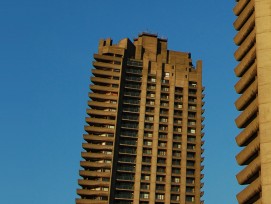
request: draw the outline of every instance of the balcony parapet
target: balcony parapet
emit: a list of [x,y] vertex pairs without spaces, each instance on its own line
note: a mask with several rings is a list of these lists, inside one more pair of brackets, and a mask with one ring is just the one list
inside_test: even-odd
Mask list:
[[253,98],[255,98],[258,91],[258,83],[257,78],[242,95],[236,100],[235,105],[238,111],[243,110],[243,109],[247,103],[248,104],[251,100],[252,101]]
[[234,26],[236,30],[240,30],[240,29],[244,24],[252,13],[253,13],[254,9],[254,1],[250,1],[244,8],[240,13],[238,12],[237,11],[238,11],[242,10],[237,8],[239,7],[236,7],[236,11],[239,14],[238,15],[238,16],[233,25],[234,25]]
[[259,150],[260,146],[259,137],[257,137],[245,147],[244,148],[238,155],[237,153],[236,159],[239,165],[246,165],[248,160]]
[[257,133],[259,127],[259,123],[258,118],[257,116],[244,130],[243,128],[243,131],[238,134],[240,135],[237,135],[235,139],[236,139],[236,143],[240,146],[244,146],[248,143],[246,142],[249,141],[251,136]]
[[255,60],[254,62],[251,66],[244,74],[240,79],[235,85],[235,89],[238,94],[244,93],[243,92],[245,88],[246,88],[250,81],[251,81],[256,77],[257,73],[257,66]]
[[258,171],[259,173],[260,167],[260,157],[258,157],[255,159],[241,171],[236,175],[236,177],[238,181],[239,184],[242,185],[249,184],[249,181],[253,175],[255,175]]
[[260,193],[261,189],[261,183],[260,178],[258,178],[250,184],[244,189],[239,193],[238,193],[237,197],[238,203],[247,203],[247,201],[257,194]]
[[255,100],[240,114],[235,120],[235,122],[238,128],[244,128],[245,125],[258,110],[258,98],[255,98]]
[[254,45],[244,57],[240,62],[235,68],[234,70],[237,77],[241,77],[249,67],[253,62],[254,64],[254,62],[256,58],[256,46]]

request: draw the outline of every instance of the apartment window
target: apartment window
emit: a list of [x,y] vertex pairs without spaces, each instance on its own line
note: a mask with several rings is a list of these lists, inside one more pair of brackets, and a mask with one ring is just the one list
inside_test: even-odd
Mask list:
[[160,147],[166,147],[167,145],[167,143],[165,142],[159,142],[158,145]]
[[160,122],[167,122],[168,120],[169,119],[165,117],[161,117],[160,120]]
[[151,155],[152,154],[152,150],[150,149],[143,149],[143,153],[146,154],[150,154]]
[[157,167],[157,172],[164,173],[166,172],[165,167]]
[[180,196],[178,195],[171,195],[171,200],[175,201],[179,201],[180,200]]
[[158,155],[163,156],[167,155],[166,154],[166,151],[164,150],[158,150]]
[[181,161],[182,160],[177,159],[173,159],[172,161],[172,165],[180,165]]
[[150,188],[150,184],[144,183],[141,184],[141,189],[145,190],[149,190]]
[[166,139],[167,137],[167,135],[165,134],[161,134],[163,133],[159,134],[159,139]]
[[186,196],[186,201],[190,202],[194,202],[195,198],[194,200],[194,196]]
[[140,198],[144,199],[148,199],[149,197],[149,193],[147,193],[143,192],[145,193],[140,193]]
[[165,177],[163,176],[158,176],[157,175],[156,180],[161,182],[165,180]]
[[172,182],[176,183],[180,183],[180,178],[178,177],[172,177]]
[[145,140],[144,143],[144,145],[149,146],[153,145],[152,144],[152,141],[148,140]]
[[165,72],[165,77],[169,77],[170,75],[170,73],[169,72]]
[[150,175],[144,175],[144,173],[141,177],[142,181],[143,180],[149,181],[150,179]]
[[147,132],[145,132],[144,135],[146,137],[152,137],[153,135],[153,133]]
[[144,171],[149,172],[150,170],[150,166],[147,166],[143,165],[142,167],[142,171]]
[[164,191],[165,190],[165,186],[163,185],[156,185],[156,190]]
[[164,200],[164,194],[156,194],[156,199],[159,200]]

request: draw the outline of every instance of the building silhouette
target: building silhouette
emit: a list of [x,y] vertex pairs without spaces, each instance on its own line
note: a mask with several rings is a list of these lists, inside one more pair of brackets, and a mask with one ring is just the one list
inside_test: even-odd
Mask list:
[[197,62],[195,67],[193,66],[190,53],[167,50],[167,39],[161,38],[154,34],[142,33],[132,42],[128,39],[123,39],[117,44],[112,44],[112,39],[100,40],[97,54],[94,54],[94,58],[89,97],[86,122],[83,147],[80,175],[82,178],[77,181],[81,188],[76,191],[80,198],[76,199],[76,204],[105,204],[109,203],[120,204],[164,204],[193,203],[200,204],[203,193],[202,173],[203,133],[203,106],[202,65],[201,61]]
[[237,161],[243,168],[237,175],[237,179],[240,185],[246,185],[241,192],[237,195],[238,202],[243,204],[260,203],[267,204],[271,203],[271,0],[239,0],[234,8],[234,12],[237,18],[233,25],[237,31],[234,41],[238,47],[234,55],[237,61],[239,62],[235,69],[235,73],[239,80],[235,86],[236,91],[240,96],[235,103],[236,107],[241,113],[236,119],[236,125],[241,129],[240,134],[236,136],[236,142],[242,148],[236,157]]

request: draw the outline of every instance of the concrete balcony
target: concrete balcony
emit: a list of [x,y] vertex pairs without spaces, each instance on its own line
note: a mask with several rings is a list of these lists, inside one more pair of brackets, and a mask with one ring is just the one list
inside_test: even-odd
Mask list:
[[121,65],[110,63],[108,63],[95,61],[92,63],[95,68],[101,67],[115,69],[121,69]]
[[258,178],[250,184],[243,190],[239,193],[238,193],[237,197],[238,203],[244,204],[247,203],[253,203],[248,201],[250,200],[250,199],[257,194],[259,194],[261,191],[261,183],[260,178]]
[[104,177],[109,178],[111,173],[109,172],[98,172],[94,171],[80,170],[79,173],[80,176],[85,177]]
[[238,134],[240,135],[237,135],[235,139],[236,139],[236,143],[240,146],[245,146],[253,135],[256,134],[259,128],[259,124],[258,117],[256,117],[243,131]]
[[116,92],[117,93],[118,92],[118,88],[116,88],[108,86],[93,85],[91,85],[89,86],[91,90],[94,90],[108,92]]
[[82,152],[81,154],[82,158],[87,159],[85,160],[90,159],[112,159],[112,155],[100,153],[83,152]]
[[87,114],[91,116],[92,115],[107,116],[116,116],[116,112],[112,111],[102,110],[88,109],[87,112]]
[[104,99],[109,100],[117,100],[118,98],[118,96],[116,95],[109,95],[103,94],[93,93],[89,93],[89,98],[94,99],[102,99],[106,100]]
[[254,62],[256,58],[256,46],[254,45],[244,57],[240,63],[236,66],[234,70],[237,77],[241,77],[246,71]]
[[111,164],[109,163],[103,163],[93,162],[85,161],[81,161],[80,164],[81,167],[86,168],[94,168],[92,169],[97,168],[104,168],[109,169],[111,168]]
[[[241,26],[242,27],[253,12],[254,10],[254,1],[250,1],[242,11],[241,10],[242,7],[240,3],[240,6],[236,6],[235,8],[235,12],[238,13],[239,16],[238,17],[234,23],[235,24],[233,24],[236,30],[240,30]],[[242,0],[241,2],[243,2]]]
[[255,99],[256,95],[258,91],[258,80],[256,79],[246,90],[237,100],[235,103],[236,108],[240,111],[241,109],[242,111],[244,107],[248,104],[254,99]]
[[76,199],[76,204],[108,204],[108,201],[104,200],[98,200],[84,199]]
[[90,180],[78,179],[78,184],[83,187],[85,186],[88,187],[109,187],[109,182],[99,181]]
[[115,131],[115,129],[103,127],[87,126],[84,127],[84,128],[86,132],[91,133],[95,132],[102,133],[114,133]]
[[107,84],[118,84],[121,82],[118,80],[111,79],[100,77],[91,77],[90,80],[91,78],[91,83],[92,81],[94,85],[95,83],[95,82]]
[[244,128],[246,124],[250,119],[251,121],[252,116],[256,114],[258,110],[258,98],[257,98],[240,114],[235,120],[235,122],[238,128]]
[[255,17],[254,12],[249,18],[244,25],[236,35],[234,38],[234,41],[236,45],[240,45],[245,39],[254,27],[255,23]]
[[97,144],[99,145],[87,143],[83,143],[82,145],[83,149],[88,150],[112,150],[113,148],[114,147],[109,145],[105,145]]
[[89,124],[104,124],[111,125],[115,125],[115,122],[117,121],[113,120],[106,119],[100,118],[91,118],[87,117],[86,119],[85,117],[85,121]]
[[238,181],[239,184],[242,185],[248,184],[251,182],[249,182],[253,176],[257,174],[260,170],[260,157],[258,157],[255,159],[241,171],[236,175],[236,177]]
[[107,77],[105,76],[110,77],[114,76],[118,77],[120,76],[120,72],[106,71],[102,69],[92,69],[92,74],[95,76],[103,76]]
[[239,165],[247,165],[250,161],[250,160],[253,156],[254,155],[259,151],[260,147],[259,137],[256,138],[245,147],[244,148],[236,157],[236,159]]
[[248,52],[255,43],[256,39],[256,33],[255,28],[247,37],[242,43],[239,47],[234,54],[235,59],[238,61],[240,61]]
[[257,68],[255,60],[254,62],[248,69],[240,79],[235,85],[235,89],[238,94],[244,93],[243,92],[245,88],[246,90],[246,88],[251,81],[254,80],[257,74]]
[[239,15],[243,9],[244,9],[247,4],[248,4],[249,0],[239,0],[233,10],[233,11],[235,15]]
[[120,57],[106,55],[94,54],[93,56],[95,60],[100,61],[98,60],[109,61],[113,61],[122,62],[122,58]]
[[[88,106],[93,107],[97,107],[112,108],[117,108],[117,104],[103,102],[93,101],[89,101],[88,104]],[[106,95],[103,96],[106,97]]]
[[86,196],[90,196],[94,195],[101,196],[108,196],[109,194],[109,192],[108,191],[94,190],[82,189],[78,189],[77,192],[77,194],[83,197]]
[[99,141],[108,142],[112,142],[114,141],[114,137],[98,136],[91,135],[85,134],[83,136],[84,140],[89,141],[89,142],[92,141]]

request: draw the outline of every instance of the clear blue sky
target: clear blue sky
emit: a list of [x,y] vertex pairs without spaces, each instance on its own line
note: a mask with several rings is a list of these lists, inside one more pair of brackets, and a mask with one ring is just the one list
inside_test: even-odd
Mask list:
[[232,24],[235,18],[232,11],[235,1],[195,0],[172,0],[168,1],[156,0],[103,0],[24,0],[0,0],[0,23],[1,27],[0,36],[0,88],[1,92],[0,109],[0,159],[1,163],[0,178],[0,190],[1,194],[0,203],[9,204],[21,203],[36,204],[73,204],[76,197],[77,184],[81,147],[85,113],[87,106],[89,81],[92,57],[97,50],[99,38],[111,37],[116,44],[121,38],[128,37],[132,39],[144,31],[156,33],[160,36],[168,37],[168,49],[191,52],[194,63],[199,59],[203,59],[203,73],[205,89],[205,135],[204,188],[205,194],[203,198],[206,204],[230,204],[237,203],[235,196],[240,189],[234,177],[239,168],[235,160],[235,156],[239,149],[234,142],[238,131],[233,122],[238,113],[235,111],[234,102],[237,98],[233,87],[237,80],[233,71],[236,63],[232,55],[236,48],[232,40],[235,34]]

